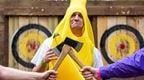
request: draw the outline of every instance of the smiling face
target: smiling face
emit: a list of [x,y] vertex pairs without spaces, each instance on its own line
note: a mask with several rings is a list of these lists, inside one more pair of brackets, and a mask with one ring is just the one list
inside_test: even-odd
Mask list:
[[82,29],[84,25],[83,22],[83,18],[81,14],[82,13],[76,12],[74,13],[73,13],[70,20],[71,28],[74,29]]

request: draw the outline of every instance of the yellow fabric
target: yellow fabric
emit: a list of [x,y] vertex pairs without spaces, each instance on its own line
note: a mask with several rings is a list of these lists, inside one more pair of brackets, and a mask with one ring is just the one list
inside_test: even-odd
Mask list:
[[[59,34],[61,35],[57,36],[53,39],[52,47],[54,47],[61,43],[66,37],[70,37],[71,39],[76,40],[83,43],[83,46],[79,52],[77,52],[75,51],[76,56],[81,60],[84,65],[89,65],[90,67],[93,63],[93,57],[94,41],[93,34],[91,25],[87,15],[86,4],[87,0],[71,0],[70,6],[68,8],[64,17],[57,27],[56,28],[54,32],[53,37],[55,34]],[[67,55],[61,64],[58,70],[58,73],[57,80],[84,80],[84,79],[81,74],[79,70],[79,66],[72,60],[70,56]],[[80,37],[75,36],[71,31],[70,26],[70,19],[71,15],[75,12],[80,12],[82,14],[84,22],[84,31],[82,36]],[[50,65],[53,67],[53,61]]]

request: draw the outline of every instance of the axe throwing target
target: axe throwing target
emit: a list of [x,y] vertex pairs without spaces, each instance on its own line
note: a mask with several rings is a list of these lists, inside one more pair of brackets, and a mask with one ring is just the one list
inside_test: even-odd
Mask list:
[[47,38],[51,36],[51,32],[43,26],[38,24],[27,24],[29,25],[25,25],[23,26],[19,29],[16,32],[13,37],[11,46],[12,50],[12,53],[17,62],[24,66],[24,67],[33,68],[34,64],[30,63],[30,62],[38,48],[43,41]]
[[106,30],[102,36],[100,43],[100,46],[102,54],[108,63],[112,63],[123,58],[132,54],[137,50],[138,50],[138,49],[143,47],[143,39],[140,33],[138,32],[140,31],[138,31],[132,27],[127,25],[119,24],[120,25],[116,25],[107,30]]

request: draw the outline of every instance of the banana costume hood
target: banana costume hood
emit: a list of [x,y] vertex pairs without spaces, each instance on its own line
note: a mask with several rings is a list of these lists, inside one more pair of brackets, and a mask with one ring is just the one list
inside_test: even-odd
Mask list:
[[[68,37],[72,39],[83,43],[83,45],[80,51],[78,52],[75,51],[75,54],[85,66],[86,65],[92,66],[93,64],[93,57],[94,41],[93,34],[91,25],[89,20],[87,14],[86,6],[87,0],[71,0],[70,5],[68,8],[64,17],[57,27],[56,28],[53,34],[54,37],[55,34],[59,34],[59,36],[58,36],[54,38],[53,37],[52,47],[54,47],[61,43],[62,42],[63,42],[66,37]],[[79,70],[80,69],[78,65],[73,61],[69,55],[68,54],[62,62],[59,68],[58,69],[58,73],[57,80],[84,80],[84,79]],[[70,26],[70,19],[72,15],[75,12],[80,12],[83,17],[84,27],[83,25],[84,30],[83,35],[80,37],[75,36],[72,32]],[[52,61],[49,65],[52,65],[49,67],[53,67]]]

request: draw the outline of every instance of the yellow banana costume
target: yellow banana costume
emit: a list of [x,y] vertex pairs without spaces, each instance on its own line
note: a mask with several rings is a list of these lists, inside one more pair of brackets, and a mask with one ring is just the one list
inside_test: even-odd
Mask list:
[[[71,0],[70,5],[68,8],[64,17],[57,27],[56,28],[54,32],[53,36],[56,34],[60,34],[60,35],[54,38],[53,37],[52,46],[50,47],[54,47],[61,43],[66,37],[68,37],[72,39],[83,43],[83,46],[79,52],[77,52],[75,51],[76,56],[81,60],[83,64],[87,65],[92,66],[93,62],[93,57],[94,41],[93,34],[91,25],[89,20],[87,14],[86,6],[87,0]],[[79,66],[72,60],[70,56],[67,55],[63,61],[58,69],[58,73],[57,80],[84,80],[84,79],[79,70]],[[80,12],[82,14],[84,23],[84,31],[82,36],[80,37],[75,36],[72,32],[70,28],[70,19],[72,15],[75,12]],[[52,63],[54,62],[52,62],[48,65],[52,65],[49,67],[53,67]]]

